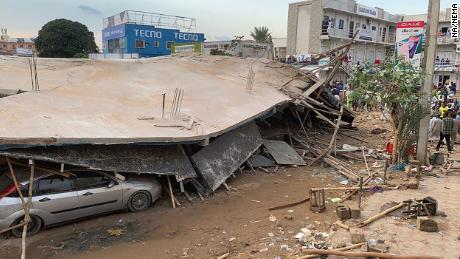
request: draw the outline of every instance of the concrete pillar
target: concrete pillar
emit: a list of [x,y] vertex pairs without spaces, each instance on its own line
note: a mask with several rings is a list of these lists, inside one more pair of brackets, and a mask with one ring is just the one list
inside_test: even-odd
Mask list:
[[[434,71],[434,64],[436,55],[437,37],[436,38],[439,18],[440,4],[440,0],[430,0],[428,9],[427,30],[426,34],[427,36],[427,40],[425,44],[425,50],[424,67],[425,77],[424,84],[422,89],[424,96],[420,101],[421,104],[430,107],[431,97],[431,93]],[[419,132],[417,147],[417,160],[424,164],[426,164],[428,140],[428,131],[430,116],[428,115],[420,121]]]

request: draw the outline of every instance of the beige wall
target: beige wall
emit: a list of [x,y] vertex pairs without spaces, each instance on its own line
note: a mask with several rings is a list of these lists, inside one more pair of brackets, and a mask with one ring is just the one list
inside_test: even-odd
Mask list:
[[321,4],[321,0],[309,0],[290,4],[288,14],[287,53],[288,55],[311,54],[320,52],[321,43],[319,37],[321,30],[321,25],[323,14]]

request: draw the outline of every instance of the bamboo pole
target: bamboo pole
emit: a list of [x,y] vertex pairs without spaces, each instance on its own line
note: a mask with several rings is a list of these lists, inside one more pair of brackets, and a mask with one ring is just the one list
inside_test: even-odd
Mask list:
[[405,206],[406,204],[403,202],[401,202],[401,203],[379,213],[366,220],[361,222],[360,225],[359,223],[360,227],[362,227],[371,223],[374,221],[383,217],[387,214]]
[[176,208],[176,206],[173,192],[171,182],[169,176],[170,175],[167,175],[167,179],[170,193],[171,199],[172,204],[173,208]]
[[339,220],[334,223],[335,224],[338,226],[347,230],[349,230],[350,227],[342,223],[343,222]]
[[339,130],[340,127],[340,123],[342,118],[344,107],[345,106],[341,105],[340,112],[340,114],[337,121],[334,132],[329,145],[329,149],[328,154],[330,154],[332,150],[332,147],[335,151],[336,147],[336,140],[337,134]]
[[[366,244],[365,241],[364,243],[360,243],[352,245],[345,247],[334,249],[329,251],[345,251],[357,248],[359,248]],[[299,257],[296,259],[306,259],[319,257],[319,255],[307,255],[305,256]]]
[[[396,259],[440,259],[443,257],[431,256],[424,256],[408,255],[410,256],[402,255],[398,255],[381,253],[371,252],[349,252],[334,250],[329,250],[314,249],[310,250],[306,250],[305,253],[312,255],[314,254],[317,255],[334,255],[338,256],[355,257],[370,257]],[[301,257],[302,259],[305,258],[309,258],[307,257]]]
[[366,167],[368,175],[370,176],[371,175],[369,166],[367,160],[366,155],[365,157],[364,147],[360,148],[362,149],[362,153]]
[[[357,190],[353,190],[353,191],[342,199],[341,203],[347,200],[359,191]],[[365,185],[369,183],[378,172],[374,172],[372,175],[367,177],[363,184]]]
[[22,239],[22,248],[21,259],[25,259],[26,257],[26,240],[28,225],[31,220],[30,217],[30,208],[32,203],[33,183],[34,176],[35,170],[35,165],[33,160],[29,160],[31,161],[31,168],[29,182],[28,194],[27,207],[24,207],[25,218],[29,219],[24,221],[27,223],[23,226]]

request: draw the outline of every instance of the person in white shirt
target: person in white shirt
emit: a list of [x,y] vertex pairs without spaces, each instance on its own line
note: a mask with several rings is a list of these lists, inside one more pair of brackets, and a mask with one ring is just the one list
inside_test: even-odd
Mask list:
[[429,123],[429,140],[432,142],[436,142],[438,141],[440,137],[440,133],[442,125],[442,120],[440,119],[438,114],[434,114]]

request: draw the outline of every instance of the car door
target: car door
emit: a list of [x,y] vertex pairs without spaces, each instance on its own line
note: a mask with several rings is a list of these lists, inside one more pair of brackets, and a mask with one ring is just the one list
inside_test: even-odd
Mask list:
[[92,171],[82,171],[80,172],[73,172],[76,176],[75,182],[79,199],[80,213],[85,216],[97,214],[122,209],[122,186],[112,178],[105,174]]
[[78,200],[78,195],[76,191],[73,187],[71,179],[58,175],[51,175],[37,180],[34,184],[34,190],[35,188],[33,199],[33,209],[40,213],[42,217],[45,217],[46,224],[53,224],[69,220],[75,219],[79,217],[78,212],[79,205]]

